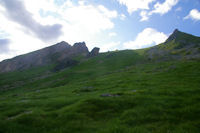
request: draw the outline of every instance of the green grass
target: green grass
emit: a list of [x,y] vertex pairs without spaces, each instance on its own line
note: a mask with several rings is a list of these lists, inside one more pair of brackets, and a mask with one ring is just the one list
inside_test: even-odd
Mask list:
[[[200,64],[199,60],[189,60],[161,62],[153,62],[147,61],[144,55],[144,50],[134,51],[129,50],[125,51],[103,53],[96,57],[85,60],[75,67],[68,68],[60,72],[50,74],[46,77],[40,79],[39,77],[50,71],[53,67],[44,67],[44,68],[28,70],[24,72],[17,72],[0,75],[0,86],[4,86],[8,84],[12,84],[16,81],[24,81],[25,83],[0,92],[0,132],[5,133],[34,133],[38,132],[51,133],[142,133],[200,133],[200,75]],[[119,96],[113,97],[101,97],[101,94],[116,94]]]

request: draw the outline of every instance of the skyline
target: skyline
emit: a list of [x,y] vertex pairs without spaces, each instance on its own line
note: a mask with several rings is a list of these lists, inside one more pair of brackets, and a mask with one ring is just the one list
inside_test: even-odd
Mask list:
[[109,50],[134,49],[138,49],[156,45],[165,41],[170,34],[177,28],[181,31],[189,33],[200,37],[200,30],[196,27],[200,27],[200,1],[196,0],[147,0],[144,2],[140,0],[135,1],[131,0],[83,0],[37,0],[33,1],[27,0],[0,0],[0,61],[9,58],[49,46],[61,41],[65,41],[71,44],[79,42],[85,41],[90,50],[96,46],[101,48],[101,52],[105,52]]

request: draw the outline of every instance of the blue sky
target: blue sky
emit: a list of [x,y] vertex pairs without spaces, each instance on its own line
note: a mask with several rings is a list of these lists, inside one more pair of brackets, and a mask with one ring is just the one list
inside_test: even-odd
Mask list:
[[163,42],[173,31],[173,30],[177,28],[181,31],[189,33],[200,37],[200,0],[33,0],[0,0],[0,60],[12,57],[52,45],[63,40],[73,45],[73,43],[85,41],[90,50],[95,46],[100,47],[102,52],[110,50],[123,49],[138,49],[156,45]]

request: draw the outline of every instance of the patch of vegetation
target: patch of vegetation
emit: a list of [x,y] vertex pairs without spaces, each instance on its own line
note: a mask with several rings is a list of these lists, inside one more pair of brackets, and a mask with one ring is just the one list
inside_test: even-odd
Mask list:
[[[182,132],[197,133],[200,131],[200,102],[199,104],[200,96],[200,64],[199,60],[189,60],[151,62],[147,60],[144,54],[144,50],[135,51],[129,50],[103,53],[98,56],[85,60],[74,66],[59,72],[53,73],[48,73],[55,65],[39,68],[35,68],[21,72],[13,72],[0,75],[0,87],[7,85],[7,90],[0,91],[0,132],[7,133],[34,133],[38,132],[51,133],[105,133],[159,133],[178,133]],[[23,82],[23,84],[13,86],[13,83]],[[102,94],[112,94],[103,98]],[[12,90],[8,89],[12,86]]]

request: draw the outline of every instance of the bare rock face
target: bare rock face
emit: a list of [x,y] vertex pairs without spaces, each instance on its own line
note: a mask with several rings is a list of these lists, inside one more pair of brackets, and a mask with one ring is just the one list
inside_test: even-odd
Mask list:
[[73,46],[73,50],[72,51],[76,52],[74,53],[79,53],[79,52],[87,54],[89,52],[87,47],[85,43],[86,42],[77,42],[79,43],[75,43]]
[[57,58],[58,61],[61,62],[64,60],[68,59],[72,57],[80,55],[85,56],[89,53],[88,49],[85,43],[86,42],[77,42],[79,43],[75,43],[74,45],[67,49],[64,49],[64,51],[60,53],[58,53]]
[[93,57],[98,55],[100,50],[100,48],[95,47],[95,49],[94,47],[90,53],[89,53],[88,57]]
[[[62,42],[56,44],[49,47],[44,48],[33,52],[15,57],[11,59],[5,60],[1,62],[0,63],[0,73],[4,72],[8,72],[18,70],[24,70],[32,67],[43,66],[55,63],[66,62],[68,62],[64,64],[76,64],[71,60],[74,56],[81,55],[85,56],[89,54],[89,52],[85,42],[76,43],[72,46],[70,45],[66,42],[62,41]],[[70,61],[70,62],[68,61],[69,59]]]

